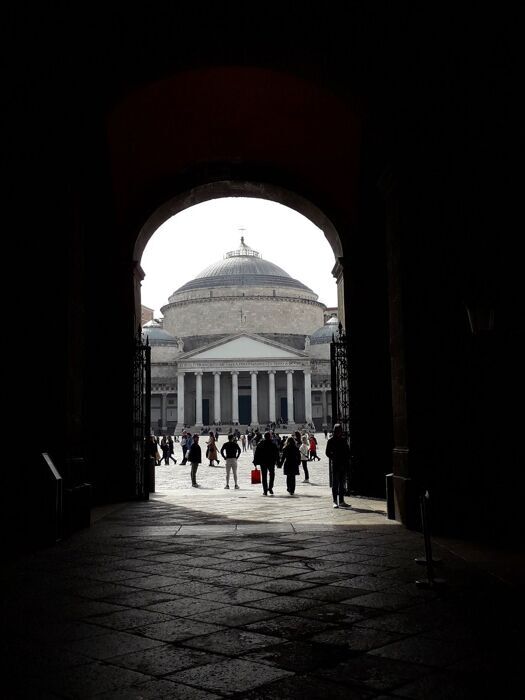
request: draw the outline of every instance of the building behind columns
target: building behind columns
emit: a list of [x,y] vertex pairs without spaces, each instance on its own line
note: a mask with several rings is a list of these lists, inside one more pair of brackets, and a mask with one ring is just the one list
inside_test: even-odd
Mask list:
[[330,342],[338,324],[334,310],[320,302],[316,293],[246,244],[242,236],[238,248],[225,253],[224,258],[208,266],[195,278],[174,291],[162,308],[163,320],[149,320],[142,329],[151,346],[152,378],[152,430],[156,432],[180,431],[185,427],[196,429],[213,425],[263,428],[272,423],[293,427],[314,426],[319,430],[331,424],[330,361]]

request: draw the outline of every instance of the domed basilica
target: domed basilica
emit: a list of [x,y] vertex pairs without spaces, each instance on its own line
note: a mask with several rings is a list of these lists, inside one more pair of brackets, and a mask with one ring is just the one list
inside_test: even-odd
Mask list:
[[331,423],[330,368],[330,343],[338,323],[334,309],[328,309],[313,291],[272,262],[267,261],[241,239],[239,249],[225,253],[224,259],[205,268],[199,275],[176,290],[162,309],[163,321],[152,320],[144,324],[143,333],[151,346],[152,399],[151,404],[152,428],[155,432],[177,432],[188,426],[196,430],[213,425],[263,428],[270,423],[285,425],[289,428],[313,425],[319,430]]

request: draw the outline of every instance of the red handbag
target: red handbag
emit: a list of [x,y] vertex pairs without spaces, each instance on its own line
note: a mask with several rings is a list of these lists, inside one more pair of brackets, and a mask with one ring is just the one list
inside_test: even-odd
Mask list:
[[254,484],[260,484],[261,482],[261,473],[260,471],[257,467],[251,471],[251,483]]

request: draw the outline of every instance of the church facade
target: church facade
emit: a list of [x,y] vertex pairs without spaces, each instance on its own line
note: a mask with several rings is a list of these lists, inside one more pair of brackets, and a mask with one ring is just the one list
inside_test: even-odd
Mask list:
[[143,325],[143,334],[151,346],[152,373],[151,427],[154,432],[177,432],[187,427],[197,430],[214,425],[263,427],[272,423],[289,427],[314,426],[319,430],[331,424],[330,363],[330,342],[338,324],[337,316],[327,317],[327,308],[313,291],[247,245],[242,237],[239,248],[226,253],[224,259],[207,267],[198,276],[175,291],[162,309],[163,321],[152,320]]

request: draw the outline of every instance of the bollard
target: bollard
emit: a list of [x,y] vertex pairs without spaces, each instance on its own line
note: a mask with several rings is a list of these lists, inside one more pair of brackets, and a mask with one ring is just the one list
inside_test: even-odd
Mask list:
[[420,495],[421,518],[423,531],[425,551],[425,559],[416,559],[417,564],[426,564],[427,568],[427,579],[414,581],[419,588],[434,588],[442,586],[445,582],[443,579],[435,579],[433,566],[440,560],[433,560],[430,533],[430,529],[427,506],[429,498],[428,489],[425,493]]

